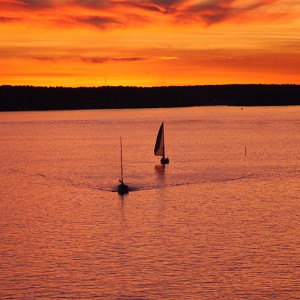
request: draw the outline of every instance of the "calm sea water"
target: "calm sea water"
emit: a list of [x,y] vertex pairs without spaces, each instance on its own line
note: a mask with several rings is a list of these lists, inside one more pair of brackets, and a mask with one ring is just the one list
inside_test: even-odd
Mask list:
[[[0,210],[1,237],[0,242],[0,299],[7,299],[189,299],[300,299],[300,106],[251,108],[225,107],[207,107],[131,110],[103,110],[0,113]],[[152,155],[158,129],[163,120],[165,124],[166,153],[171,163],[163,168],[159,163],[160,158]],[[124,180],[133,190],[123,198],[116,193],[120,172],[120,135],[123,141]]]

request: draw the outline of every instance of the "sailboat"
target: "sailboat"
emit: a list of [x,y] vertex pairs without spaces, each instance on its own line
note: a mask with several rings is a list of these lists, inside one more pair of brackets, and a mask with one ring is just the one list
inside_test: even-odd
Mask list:
[[162,156],[161,160],[161,164],[166,165],[164,164],[169,164],[169,158],[166,158],[165,155],[164,135],[164,124],[163,121],[158,132],[155,146],[154,150],[154,154],[157,156]]
[[121,156],[121,179],[119,179],[120,184],[118,186],[118,193],[121,195],[127,194],[129,191],[129,186],[124,183],[123,178],[123,170],[122,153],[122,138],[120,137]]

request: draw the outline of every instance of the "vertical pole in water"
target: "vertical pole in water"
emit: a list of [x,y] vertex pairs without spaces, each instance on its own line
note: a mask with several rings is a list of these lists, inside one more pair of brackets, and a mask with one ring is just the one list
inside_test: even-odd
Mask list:
[[121,154],[121,180],[123,183],[123,170],[122,155],[122,139],[120,136],[120,140]]
[[245,157],[247,155],[246,150],[246,145],[245,148]]

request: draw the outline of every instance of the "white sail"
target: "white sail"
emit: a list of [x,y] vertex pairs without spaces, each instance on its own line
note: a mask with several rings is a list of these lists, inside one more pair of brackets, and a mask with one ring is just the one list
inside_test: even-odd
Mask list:
[[162,123],[158,132],[158,133],[154,150],[154,154],[157,156],[164,156],[164,124]]

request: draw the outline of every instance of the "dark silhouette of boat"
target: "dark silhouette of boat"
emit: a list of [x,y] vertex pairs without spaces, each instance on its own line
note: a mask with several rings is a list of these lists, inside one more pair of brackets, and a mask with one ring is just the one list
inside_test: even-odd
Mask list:
[[164,124],[163,121],[158,132],[155,146],[154,150],[154,154],[157,156],[162,156],[161,160],[161,164],[166,165],[164,164],[169,164],[169,158],[165,157],[165,152],[164,135]]
[[120,184],[118,186],[118,192],[121,196],[122,195],[129,193],[129,186],[124,183],[123,176],[123,170],[122,153],[122,138],[120,137],[121,156],[121,179],[119,179]]

